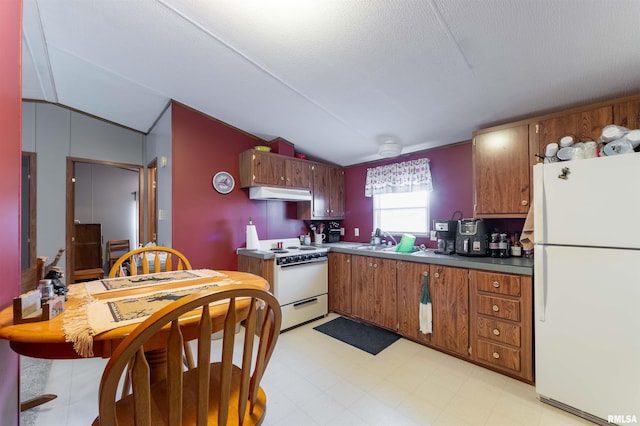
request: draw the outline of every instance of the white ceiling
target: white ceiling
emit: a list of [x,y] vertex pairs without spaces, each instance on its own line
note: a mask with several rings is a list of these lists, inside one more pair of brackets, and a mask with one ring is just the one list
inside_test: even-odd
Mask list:
[[23,98],[58,103],[143,132],[148,132],[171,98],[268,141],[280,136],[295,144],[298,151],[344,166],[381,158],[377,154],[380,143],[390,138],[400,143],[406,153],[470,139],[473,130],[539,113],[640,91],[640,0],[147,0],[23,0]]

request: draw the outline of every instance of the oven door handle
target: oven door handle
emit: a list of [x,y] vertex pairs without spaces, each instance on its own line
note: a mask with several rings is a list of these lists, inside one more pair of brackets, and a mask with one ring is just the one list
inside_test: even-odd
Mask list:
[[316,297],[309,299],[295,303],[292,305],[295,307],[303,306],[304,305],[318,301],[318,298]]
[[317,263],[323,263],[328,261],[328,257],[319,257],[319,258],[293,263],[278,265],[277,266],[281,268],[286,268],[291,267],[302,266]]

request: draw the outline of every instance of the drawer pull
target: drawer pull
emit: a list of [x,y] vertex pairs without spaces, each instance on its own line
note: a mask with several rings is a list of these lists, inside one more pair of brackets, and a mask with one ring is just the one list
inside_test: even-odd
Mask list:
[[492,285],[494,288],[498,288],[500,287],[500,283],[496,281],[495,280],[492,284]]
[[496,328],[495,327],[492,331],[493,335],[498,336],[500,335],[500,330]]
[[494,312],[498,312],[500,308],[499,307],[499,306],[494,304],[492,307],[492,309]]
[[493,354],[492,355],[494,359],[498,359],[500,358],[500,354],[497,352],[493,352]]

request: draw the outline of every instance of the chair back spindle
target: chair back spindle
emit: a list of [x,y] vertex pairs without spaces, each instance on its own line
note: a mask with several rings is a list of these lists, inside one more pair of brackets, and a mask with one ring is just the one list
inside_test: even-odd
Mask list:
[[[266,408],[266,396],[259,385],[275,347],[281,325],[281,310],[278,302],[272,294],[256,286],[233,284],[190,295],[171,303],[147,319],[117,346],[104,371],[100,385],[99,404],[99,416],[93,424],[102,426],[131,425],[233,425],[259,424],[263,421]],[[197,365],[185,370],[182,362],[184,339],[180,326],[180,317],[194,310],[198,311],[197,352]],[[144,343],[153,337],[155,342],[159,335],[166,339],[167,363],[166,378],[151,384],[149,366],[144,355]],[[132,393],[117,401],[116,397],[118,383],[129,362],[131,366]],[[212,353],[213,323],[218,330],[222,325],[223,333],[221,341],[214,341]],[[236,340],[236,324],[244,319],[244,337]],[[242,351],[237,354],[234,361],[234,351]]]

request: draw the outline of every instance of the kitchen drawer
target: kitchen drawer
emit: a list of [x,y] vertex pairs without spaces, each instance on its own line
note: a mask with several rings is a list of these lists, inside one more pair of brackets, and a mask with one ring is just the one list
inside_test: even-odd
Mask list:
[[521,369],[521,355],[520,350],[509,348],[498,344],[492,343],[482,340],[478,340],[477,345],[477,352],[476,357],[483,362],[493,365],[502,367],[519,373]]
[[476,295],[478,313],[491,316],[493,317],[502,318],[514,321],[520,321],[521,317],[521,310],[520,301],[516,300],[480,295]]
[[476,272],[477,282],[477,287],[478,291],[502,294],[512,296],[519,297],[521,293],[520,276],[485,272]]
[[476,330],[477,336],[486,338],[495,341],[519,347],[521,346],[521,327],[518,325],[479,316],[476,318]]

